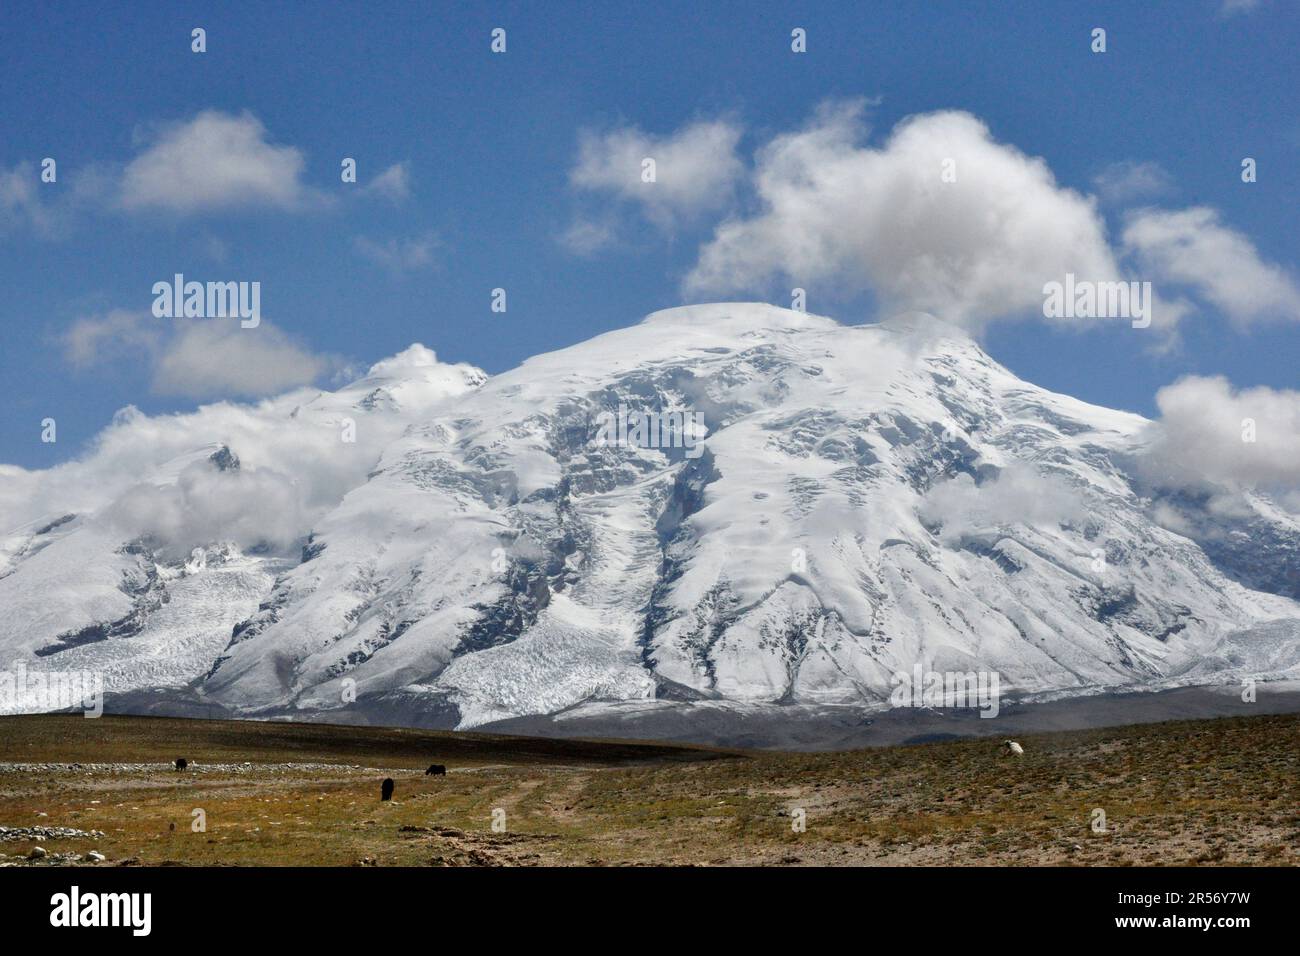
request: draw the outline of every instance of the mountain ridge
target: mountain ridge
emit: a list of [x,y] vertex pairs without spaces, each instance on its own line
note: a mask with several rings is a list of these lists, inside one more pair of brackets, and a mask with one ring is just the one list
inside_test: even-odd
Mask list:
[[[322,446],[330,469],[352,454],[347,480],[278,545],[201,538],[215,524],[184,518],[193,501],[179,493],[176,542],[121,537],[121,502],[5,536],[0,577],[0,649],[44,664],[105,667],[115,692],[174,687],[240,714],[345,712],[355,699],[399,698],[407,708],[450,713],[461,727],[558,712],[588,702],[660,699],[766,705],[888,707],[893,675],[919,664],[936,671],[995,671],[1009,694],[1067,694],[1300,674],[1300,607],[1287,589],[1300,536],[1294,517],[1263,498],[1243,498],[1248,518],[1213,520],[1266,532],[1286,571],[1265,575],[1239,547],[1192,540],[1154,521],[1152,503],[1173,498],[1134,470],[1152,422],[1046,391],[1016,378],[961,330],[918,313],[862,327],[757,303],[673,308],[490,377],[414,345],[341,390],[266,402],[270,424],[291,437],[354,423],[359,446]],[[269,468],[235,441],[159,468],[162,489],[193,486],[239,517],[241,496]],[[703,454],[598,441],[601,416],[688,411],[703,418]]]

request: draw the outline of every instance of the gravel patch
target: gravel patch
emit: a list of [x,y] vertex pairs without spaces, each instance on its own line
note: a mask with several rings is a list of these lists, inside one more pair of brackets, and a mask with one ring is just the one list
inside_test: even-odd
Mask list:
[[17,841],[63,839],[77,839],[81,838],[94,839],[102,838],[105,834],[101,831],[94,830],[88,831],[70,827],[47,826],[13,827],[0,826],[0,842],[7,841]]
[[[337,772],[374,774],[381,773],[390,775],[404,771],[331,763],[309,763],[293,762],[271,763],[189,763],[187,770],[177,771],[171,763],[38,763],[0,762],[0,775],[11,774],[81,773],[85,774],[136,775],[151,773],[162,773],[178,776],[189,774],[268,774]],[[405,773],[417,773],[412,770]]]

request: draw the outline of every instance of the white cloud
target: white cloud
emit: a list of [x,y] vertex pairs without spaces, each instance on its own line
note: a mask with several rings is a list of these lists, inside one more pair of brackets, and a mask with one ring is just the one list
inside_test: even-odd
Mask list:
[[[891,310],[923,309],[951,322],[972,325],[997,316],[1042,311],[1044,284],[1074,273],[1077,278],[1107,281],[1121,278],[1092,199],[1058,185],[1044,162],[994,140],[981,120],[965,112],[939,112],[909,117],[898,124],[881,147],[860,146],[866,131],[862,102],[824,104],[808,128],[777,137],[758,152],[754,181],[761,207],[757,214],[721,223],[685,282],[688,293],[756,292],[782,276],[789,286],[835,288],[842,294],[872,288]],[[942,180],[946,160],[953,160],[956,182]]]
[[265,543],[280,549],[291,547],[304,533],[309,524],[293,477],[270,467],[221,472],[205,458],[184,467],[174,483],[143,482],[130,487],[104,511],[103,520],[126,538],[147,536],[167,548],[178,550],[182,553],[196,543],[232,542],[244,548]]
[[[1179,488],[1203,488],[1208,485],[1231,490],[1254,489],[1286,495],[1300,490],[1300,392],[1260,387],[1235,390],[1225,378],[1190,376],[1160,390],[1155,398],[1162,417],[1150,427],[1148,443],[1135,463],[1139,472],[1152,483]],[[1248,433],[1247,420],[1253,421],[1254,441],[1242,440]]]
[[[126,539],[147,534],[184,557],[193,546],[227,540],[245,547],[263,542],[286,547],[309,531],[313,520],[363,481],[374,462],[382,436],[393,437],[384,422],[358,431],[356,445],[341,444],[337,426],[326,422],[305,423],[288,415],[293,403],[311,400],[312,395],[291,395],[252,406],[220,402],[183,415],[147,416],[131,405],[119,411],[80,459],[40,471],[0,465],[6,480],[0,483],[0,532],[55,514],[75,513],[106,524]],[[239,471],[219,473],[207,459],[223,443],[242,460]],[[165,477],[168,464],[178,462],[183,465],[173,482]]]
[[243,329],[237,321],[201,320],[179,322],[179,330],[158,357],[154,369],[153,390],[159,394],[194,398],[253,397],[275,394],[319,379],[330,368],[330,361],[301,347],[276,327],[264,321],[255,328]]
[[406,200],[410,195],[410,177],[409,162],[400,162],[390,166],[366,184],[363,189],[366,193],[380,196],[396,203]]
[[314,198],[301,181],[305,158],[295,147],[273,145],[267,141],[267,130],[257,118],[248,113],[237,116],[208,109],[188,121],[163,128],[149,147],[126,166],[121,182],[120,204],[131,210],[157,208],[183,214],[218,208],[267,204],[288,209],[303,207]]
[[[31,162],[0,170],[0,233],[5,225],[24,225],[41,237],[61,237],[86,213],[109,209],[135,212],[159,208],[183,215],[225,207],[269,205],[290,210],[328,202],[327,198],[305,186],[301,180],[305,160],[297,148],[269,144],[264,126],[251,114],[232,115],[212,110],[201,112],[189,120],[157,128],[142,152],[127,164],[83,162],[73,165],[60,164],[56,183],[42,183],[40,169]],[[391,195],[405,185],[400,169],[388,169],[376,191]]]
[[[1128,214],[1120,246],[1112,246],[1094,198],[1059,185],[1045,162],[994,140],[987,126],[968,112],[946,111],[911,116],[898,123],[880,146],[866,145],[865,100],[824,103],[806,128],[776,137],[757,152],[752,177],[758,210],[722,221],[683,284],[687,295],[699,297],[738,293],[755,296],[799,286],[830,300],[872,291],[883,311],[926,311],[949,322],[977,329],[992,320],[1042,315],[1045,285],[1073,274],[1075,282],[1151,281],[1151,345],[1157,352],[1177,345],[1177,324],[1206,302],[1239,324],[1270,317],[1300,318],[1300,287],[1284,268],[1264,261],[1248,238],[1222,224],[1216,211],[1202,207],[1174,211],[1145,209]],[[1121,203],[1170,191],[1171,179],[1156,163],[1127,161],[1111,165],[1093,181],[1106,201]]]
[[[284,521],[296,526],[288,533],[297,536],[308,530],[310,519],[361,481],[375,454],[365,430],[358,430],[359,445],[340,447],[337,428],[303,427],[290,418],[282,400],[254,405],[218,404],[201,407],[193,413],[150,417],[130,405],[117,413],[82,458],[37,472],[6,465],[6,480],[0,483],[0,532],[55,513],[102,514],[126,535],[152,533],[184,548],[216,539],[251,544],[265,538],[285,539]],[[227,444],[242,461],[241,470],[227,480],[197,473],[214,471],[205,460],[219,444]],[[150,480],[165,463],[188,458],[195,463],[182,471],[181,487],[167,491],[164,482]],[[231,533],[223,533],[218,520],[232,520]],[[361,455],[341,454],[359,447]],[[207,532],[192,536],[187,529]]]
[[[41,471],[0,464],[0,535],[25,524],[70,512],[108,523],[125,539],[148,533],[184,557],[192,547],[225,540],[244,546],[265,542],[289,548],[350,490],[365,482],[383,450],[432,404],[482,382],[482,373],[463,365],[439,362],[432,350],[416,345],[373,366],[368,376],[400,376],[403,385],[386,384],[401,393],[405,411],[391,411],[382,403],[370,410],[356,405],[374,385],[364,382],[354,393],[323,393],[315,389],[301,389],[253,403],[219,402],[185,413],[150,416],[130,406],[119,411],[78,459]],[[242,463],[237,471],[218,472],[207,460],[220,445],[228,446]],[[342,442],[340,428],[343,416],[355,418],[354,442]],[[255,330],[234,329],[233,335],[250,335],[266,329],[265,321]]]
[[[744,169],[735,152],[742,130],[735,124],[722,120],[695,122],[668,136],[653,136],[634,127],[623,127],[601,134],[587,130],[580,137],[578,160],[570,173],[570,183],[577,188],[611,194],[621,199],[639,204],[651,221],[664,228],[724,206]],[[654,159],[655,182],[643,182],[643,160]]]
[[1129,203],[1135,200],[1152,198],[1168,194],[1173,188],[1173,178],[1157,163],[1149,161],[1140,162],[1128,160],[1111,164],[1093,178],[1093,184],[1099,196],[1108,203],[1120,204]]
[[1055,527],[1064,522],[1083,520],[1085,510],[1079,493],[1065,480],[1049,474],[1040,473],[1030,465],[1015,463],[979,485],[968,475],[963,474],[933,487],[922,501],[919,513],[928,522],[942,526],[938,536],[946,543],[958,543],[967,536],[996,531],[1002,526],[1020,524],[1032,527]]
[[61,337],[65,358],[76,368],[82,369],[102,364],[141,349],[151,357],[160,346],[165,330],[161,323],[148,314],[115,308],[106,314],[79,318]]
[[1123,232],[1123,244],[1134,255],[1141,269],[1155,282],[1188,287],[1240,325],[1267,319],[1300,320],[1300,290],[1293,276],[1279,266],[1263,261],[1253,244],[1244,235],[1223,225],[1216,211],[1202,206],[1176,211],[1149,209],[1130,214]]
[[122,362],[142,364],[150,370],[152,392],[162,395],[197,399],[257,397],[281,393],[287,389],[312,383],[340,365],[336,358],[312,353],[265,319],[255,328],[244,329],[236,319],[167,320],[125,310],[113,310],[104,315],[79,318],[61,337],[65,358],[77,369]]
[[358,254],[375,264],[395,273],[415,271],[433,266],[435,260],[434,251],[439,244],[437,238],[431,232],[414,238],[393,238],[380,242],[362,236],[354,237],[353,244]]

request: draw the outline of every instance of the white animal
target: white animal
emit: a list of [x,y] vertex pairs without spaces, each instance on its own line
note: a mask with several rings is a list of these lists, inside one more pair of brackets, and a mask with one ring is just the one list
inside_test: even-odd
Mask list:
[[1017,756],[1023,756],[1024,752],[1023,748],[1017,741],[1008,740],[1004,742],[1010,753]]

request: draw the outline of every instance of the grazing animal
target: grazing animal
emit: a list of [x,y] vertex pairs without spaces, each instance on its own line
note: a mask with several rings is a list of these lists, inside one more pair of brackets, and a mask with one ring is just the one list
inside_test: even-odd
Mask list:
[[1023,756],[1024,752],[1023,748],[1017,741],[1008,740],[1004,742],[1010,753],[1016,756]]
[[188,764],[186,758],[181,757],[176,759],[174,762],[175,769],[179,771],[183,771],[187,769]]
[[426,770],[425,775],[446,775],[446,767],[443,765],[433,764]]
[[381,785],[381,801],[387,801],[391,800],[394,789],[394,781],[390,778],[386,778]]

